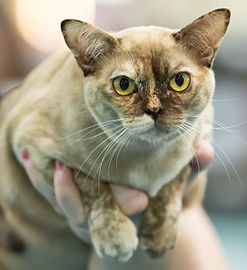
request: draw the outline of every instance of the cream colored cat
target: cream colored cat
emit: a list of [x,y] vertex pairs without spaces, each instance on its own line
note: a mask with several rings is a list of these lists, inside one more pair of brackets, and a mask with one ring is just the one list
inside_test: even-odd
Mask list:
[[[125,261],[131,257],[138,244],[153,256],[159,255],[174,246],[177,230],[177,225],[183,199],[187,204],[201,197],[206,176],[202,173],[185,192],[185,188],[190,169],[189,163],[193,156],[199,140],[210,138],[212,113],[211,100],[214,90],[214,75],[211,67],[217,49],[229,23],[230,13],[228,9],[218,9],[203,16],[181,30],[177,31],[155,26],[130,28],[111,35],[87,23],[74,20],[62,21],[62,31],[66,42],[71,51],[61,52],[51,57],[30,73],[22,84],[3,98],[0,109],[1,136],[0,171],[1,176],[0,187],[1,206],[4,214],[1,218],[7,222],[10,229],[9,235],[15,235],[22,242],[24,249],[17,254],[1,242],[0,255],[1,269],[45,269],[60,270],[86,269],[89,246],[76,238],[70,230],[65,220],[56,213],[32,186],[21,165],[21,151],[27,148],[34,163],[46,177],[48,182],[52,185],[55,160],[59,160],[75,169],[75,181],[81,192],[93,245],[98,255]],[[144,215],[139,235],[130,219],[121,212],[110,190],[108,182],[133,186],[146,191],[150,198],[150,203]]]

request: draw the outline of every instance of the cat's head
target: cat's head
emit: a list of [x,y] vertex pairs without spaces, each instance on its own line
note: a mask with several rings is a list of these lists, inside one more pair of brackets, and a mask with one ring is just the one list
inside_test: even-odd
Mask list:
[[212,69],[212,64],[218,47],[226,31],[230,17],[230,11],[226,9],[218,9],[201,17],[182,29],[177,31],[153,26],[130,28],[111,35],[87,23],[74,20],[66,20],[62,22],[62,30],[66,43],[73,53],[85,76],[84,84],[87,103],[92,114],[99,123],[111,134],[115,132],[127,132],[137,139],[152,141],[171,140],[183,132],[207,106],[211,99],[214,89],[214,75]]

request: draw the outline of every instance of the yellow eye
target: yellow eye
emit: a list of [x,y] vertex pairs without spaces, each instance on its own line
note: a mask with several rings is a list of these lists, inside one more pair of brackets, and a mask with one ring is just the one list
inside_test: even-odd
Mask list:
[[113,80],[113,87],[116,92],[120,95],[128,95],[132,93],[135,89],[136,88],[134,80],[131,79],[127,77],[123,76],[119,76]]
[[182,72],[180,73],[178,73],[171,78],[169,82],[171,88],[176,91],[183,91],[187,89],[190,83],[190,78],[189,74]]

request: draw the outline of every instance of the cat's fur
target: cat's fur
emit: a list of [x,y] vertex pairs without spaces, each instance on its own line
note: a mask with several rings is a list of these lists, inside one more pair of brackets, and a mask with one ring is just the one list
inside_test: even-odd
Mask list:
[[[217,49],[229,23],[230,13],[228,9],[220,9],[202,16],[191,24],[179,31],[154,26],[132,28],[110,35],[89,24],[73,20],[67,20],[62,23],[62,30],[67,44],[72,52],[63,52],[54,55],[30,73],[21,86],[14,90],[3,98],[0,109],[1,139],[0,197],[5,219],[15,236],[22,240],[25,250],[17,253],[4,246],[0,247],[0,261],[9,269],[27,270],[32,269],[86,269],[89,246],[76,238],[70,230],[65,220],[57,214],[39,193],[32,186],[21,165],[21,151],[27,148],[34,163],[47,178],[48,182],[52,185],[55,160],[59,160],[75,169],[76,183],[81,191],[92,240],[98,255],[114,258],[124,261],[130,258],[138,243],[136,230],[132,222],[122,213],[114,199],[107,181],[119,184],[134,186],[147,192],[150,197],[150,203],[144,215],[139,238],[142,247],[152,255],[158,255],[175,245],[178,218],[182,205],[182,197],[187,204],[201,196],[205,180],[204,173],[200,174],[191,186],[184,192],[190,169],[189,163],[193,156],[199,140],[209,138],[211,134],[211,124],[212,114],[211,99],[214,89],[214,75],[211,67]],[[133,79],[139,87],[136,92],[128,96],[119,96],[112,88],[112,79],[123,74]],[[191,74],[191,83],[188,89],[182,92],[175,92],[168,88],[169,78],[182,70]],[[190,121],[189,132],[178,133],[176,128],[186,122]],[[156,122],[159,128],[155,127],[152,112],[159,116]],[[107,120],[123,120],[103,123]],[[84,128],[84,132],[76,133]]]

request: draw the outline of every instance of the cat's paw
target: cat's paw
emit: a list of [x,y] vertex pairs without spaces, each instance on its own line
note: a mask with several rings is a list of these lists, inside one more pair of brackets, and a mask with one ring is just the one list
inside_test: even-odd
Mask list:
[[116,213],[116,215],[110,215],[106,212],[105,215],[101,213],[94,222],[90,222],[90,226],[91,238],[98,256],[102,258],[103,257],[124,262],[128,261],[131,257],[136,249],[138,245],[138,240],[135,227],[133,223],[125,216],[121,213]]
[[160,226],[147,231],[146,230],[142,228],[142,229],[139,242],[140,247],[148,253],[150,257],[154,257],[153,258],[161,256],[169,250],[173,249],[175,246],[176,238],[177,234],[177,230],[176,226],[168,228],[167,227],[165,223]]

